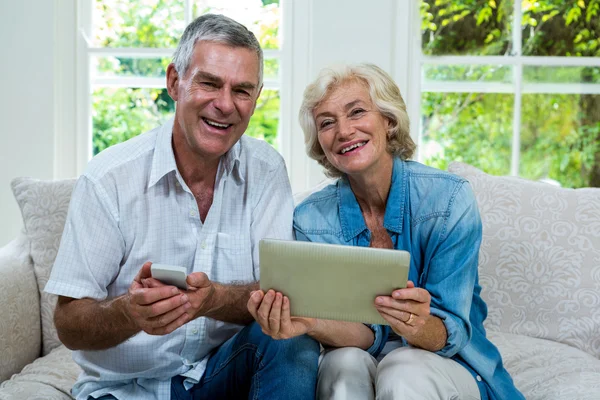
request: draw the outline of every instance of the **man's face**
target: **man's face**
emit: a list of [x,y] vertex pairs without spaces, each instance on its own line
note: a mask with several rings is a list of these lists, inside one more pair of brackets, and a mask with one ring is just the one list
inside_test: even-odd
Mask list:
[[179,156],[190,152],[207,160],[218,159],[232,147],[244,133],[252,116],[260,90],[258,79],[259,72],[258,57],[254,51],[245,48],[228,46],[220,43],[201,41],[196,44],[186,76],[178,76],[173,66],[169,66],[167,77],[169,93],[177,103],[173,132],[174,148]]

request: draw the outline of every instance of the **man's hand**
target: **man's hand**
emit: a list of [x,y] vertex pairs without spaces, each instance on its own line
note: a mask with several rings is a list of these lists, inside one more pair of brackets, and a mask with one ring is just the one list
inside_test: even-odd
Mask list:
[[211,281],[205,273],[201,272],[195,272],[188,275],[186,281],[189,288],[185,291],[175,288],[174,286],[166,285],[158,280],[151,277],[142,277],[141,284],[146,288],[160,289],[161,288],[174,288],[185,297],[189,306],[184,310],[188,317],[184,323],[201,316],[205,316],[217,306],[214,303],[214,296],[216,289],[216,284]]
[[248,309],[250,313],[262,328],[263,333],[270,336],[275,339],[288,339],[308,333],[315,329],[319,320],[312,318],[291,317],[289,298],[282,295],[282,293],[269,290],[265,295],[263,291],[257,290],[252,293],[248,302]]
[[156,280],[151,278],[151,262],[146,262],[137,274],[129,288],[127,298],[127,309],[130,317],[139,328],[150,335],[164,335],[172,332],[189,321],[190,317],[188,310],[192,307],[187,294],[172,286],[165,285]]

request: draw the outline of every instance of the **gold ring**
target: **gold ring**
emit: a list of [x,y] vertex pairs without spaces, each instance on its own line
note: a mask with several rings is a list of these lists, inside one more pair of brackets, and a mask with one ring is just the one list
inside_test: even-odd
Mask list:
[[412,313],[411,312],[409,318],[405,321],[403,322],[407,325],[412,325],[413,317],[414,319],[414,314]]

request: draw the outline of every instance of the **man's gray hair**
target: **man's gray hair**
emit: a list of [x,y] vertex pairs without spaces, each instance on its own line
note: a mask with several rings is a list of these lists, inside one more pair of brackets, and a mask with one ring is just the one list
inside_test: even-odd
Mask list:
[[181,38],[173,57],[173,61],[176,70],[179,76],[183,77],[188,70],[195,45],[199,41],[209,41],[228,45],[234,47],[246,48],[255,51],[258,58],[259,66],[258,87],[262,87],[263,77],[263,52],[258,41],[253,33],[246,28],[245,26],[234,20],[225,16],[217,14],[204,14],[193,21],[187,26]]
[[409,159],[413,154],[416,146],[410,135],[409,120],[405,104],[398,87],[388,73],[373,64],[366,63],[353,65],[338,65],[323,69],[315,81],[306,87],[299,113],[299,121],[305,136],[306,151],[309,157],[315,160],[325,168],[326,175],[330,177],[339,177],[344,174],[337,169],[328,161],[318,140],[318,134],[313,112],[332,91],[348,82],[358,81],[365,85],[370,95],[371,100],[379,112],[390,121],[390,127],[387,133],[387,151],[395,157],[399,157],[404,160]]

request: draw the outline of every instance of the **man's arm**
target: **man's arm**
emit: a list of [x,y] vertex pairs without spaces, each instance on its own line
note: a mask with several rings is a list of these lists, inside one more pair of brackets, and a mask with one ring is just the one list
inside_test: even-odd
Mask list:
[[[200,272],[196,272],[188,275],[187,282],[191,289],[186,292],[190,298],[191,308],[187,311],[191,320],[203,316],[226,322],[244,325],[252,322],[252,316],[250,315],[246,306],[251,292],[258,289],[258,283],[240,284],[222,284],[210,281],[205,273]],[[153,286],[159,281],[153,280]]]
[[87,298],[83,299],[75,299],[67,297],[59,296],[54,315],[54,320],[58,333],[59,338],[66,347],[72,350],[101,350],[113,347],[123,342],[138,333],[140,329],[129,316],[125,306],[126,300],[124,295],[116,298],[102,301]]
[[[249,313],[246,306],[251,292],[258,289],[258,283],[238,284],[221,284],[216,282],[210,281],[205,273],[199,272],[195,272],[188,275],[187,282],[189,289],[185,291],[181,291],[189,301],[190,307],[186,311],[189,320],[195,319],[201,317],[207,317],[226,322],[244,325],[252,322],[252,317]],[[167,287],[165,284],[153,278],[143,279],[142,283],[145,288],[156,288]]]
[[76,299],[68,297],[59,296],[54,316],[54,320],[60,340],[67,347],[72,350],[101,350],[113,347],[123,342],[143,330],[148,334],[157,335],[168,334],[189,321],[190,317],[187,312],[191,307],[188,297],[178,289],[172,286],[165,286],[153,288],[143,288],[142,280],[149,278],[151,263],[147,262],[142,268],[130,286],[128,293],[114,298],[99,301],[90,298]]

